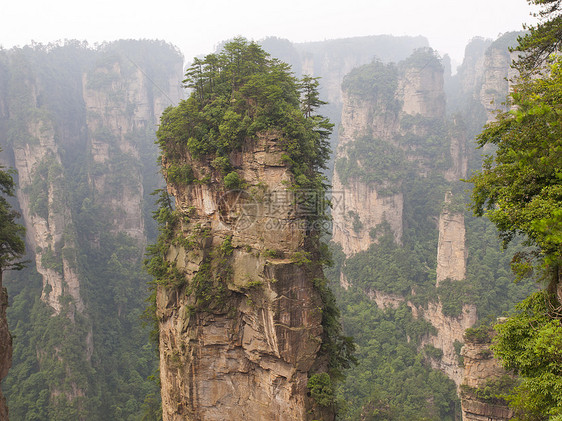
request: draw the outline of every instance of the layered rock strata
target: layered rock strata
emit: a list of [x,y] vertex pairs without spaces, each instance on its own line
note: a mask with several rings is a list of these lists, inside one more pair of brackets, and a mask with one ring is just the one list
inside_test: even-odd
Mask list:
[[[173,53],[168,56],[165,45],[161,57],[175,63],[162,74],[152,71],[159,63],[144,62],[142,68],[118,48],[129,48],[128,55],[143,48],[143,42],[105,46],[97,50],[71,42],[72,45],[17,49],[6,52],[6,72],[0,84],[7,89],[0,101],[0,124],[10,129],[1,132],[2,143],[18,174],[16,195],[26,229],[26,243],[35,267],[42,281],[41,300],[66,329],[64,335],[79,337],[79,345],[73,344],[72,357],[85,372],[92,370],[95,338],[92,316],[98,309],[89,308],[85,297],[91,294],[91,287],[107,280],[85,274],[85,267],[99,267],[100,262],[86,262],[90,250],[100,246],[100,237],[109,234],[98,227],[109,226],[108,233],[130,237],[142,249],[146,242],[144,191],[146,184],[151,191],[157,183],[156,149],[153,143],[155,126],[164,108],[180,100],[182,92],[178,80],[182,72],[181,56]],[[84,375],[65,361],[67,343],[58,343],[47,336],[43,341],[52,344],[52,349],[34,349],[30,354],[37,354],[39,371],[54,359],[63,366],[57,385],[47,384],[53,409],[60,403],[84,402],[91,391]],[[84,403],[77,403],[78,419],[83,419]],[[94,221],[94,215],[103,214],[103,221]],[[113,285],[104,285],[105,290],[112,291]],[[63,67],[65,78],[57,75]],[[146,171],[146,179],[141,173],[143,167]],[[61,332],[48,333],[62,336]]]
[[[292,175],[285,163],[276,135],[262,135],[231,156],[232,163],[249,186],[243,191],[227,192],[219,181],[182,187],[169,184],[168,189],[175,198],[180,221],[176,233],[178,240],[170,248],[166,258],[179,272],[185,283],[181,288],[159,286],[157,292],[157,311],[160,339],[160,366],[164,420],[291,420],[334,419],[331,410],[316,408],[307,394],[307,383],[311,370],[322,367],[319,351],[322,341],[322,300],[312,280],[322,275],[320,266],[303,264],[302,259],[309,250],[304,221],[294,206],[294,200],[287,186],[292,182]],[[212,174],[210,166],[187,158],[197,177]],[[204,292],[200,288],[202,282],[209,286]]]
[[[461,352],[464,365],[464,373],[460,396],[461,396],[462,416],[463,421],[508,421],[514,416],[513,412],[508,406],[506,402],[499,398],[492,397],[486,398],[482,398],[478,391],[486,387],[490,388],[494,381],[501,379],[509,378],[509,376],[494,357],[490,348],[492,331],[490,331],[490,335],[483,339],[476,339],[465,336],[465,344]],[[496,392],[500,393],[503,391],[499,390]]]
[[[405,174],[432,183],[441,183],[445,189],[451,189],[459,179],[466,177],[468,162],[465,133],[456,120],[447,122],[446,115],[443,69],[433,56],[427,52],[417,53],[396,67],[397,80],[393,82],[389,68],[378,67],[370,70],[370,74],[377,74],[378,79],[369,82],[377,87],[369,98],[351,88],[345,91],[339,144],[333,183],[335,195],[340,195],[342,204],[336,203],[333,213],[334,224],[333,240],[342,246],[343,252],[349,257],[366,250],[377,242],[377,232],[384,223],[390,229],[397,244],[401,244],[405,226],[405,208],[408,202],[430,200],[419,196],[418,191],[405,191],[405,185],[410,182]],[[414,317],[426,320],[435,328],[435,334],[426,336],[420,346],[429,344],[443,351],[442,358],[430,360],[433,368],[443,371],[458,385],[462,382],[463,370],[459,365],[454,343],[463,341],[463,332],[477,321],[476,307],[465,304],[457,317],[445,316],[439,297],[423,306],[415,305],[405,297],[368,289],[365,293],[381,308],[389,307],[396,308],[406,300]],[[433,215],[437,233],[436,288],[445,280],[460,281],[465,280],[467,255],[465,225],[463,210],[457,203],[459,199],[450,190],[445,193],[441,211]],[[391,167],[381,160],[384,171],[400,175],[389,181],[393,175],[375,174],[382,169],[376,166],[367,169],[368,162],[358,153],[350,153],[357,142],[385,145],[377,150],[393,159],[391,154],[397,157]],[[350,160],[357,159],[354,172],[345,168],[349,174],[340,174],[338,159]],[[431,155],[426,151],[430,146],[425,140],[439,135],[440,146]],[[393,95],[384,92],[395,82]],[[435,164],[440,160],[447,163],[439,167]],[[438,127],[447,127],[446,131],[439,131]],[[365,154],[369,152],[368,146],[364,145]],[[380,159],[373,153],[371,159]],[[382,82],[383,73],[386,79]]]

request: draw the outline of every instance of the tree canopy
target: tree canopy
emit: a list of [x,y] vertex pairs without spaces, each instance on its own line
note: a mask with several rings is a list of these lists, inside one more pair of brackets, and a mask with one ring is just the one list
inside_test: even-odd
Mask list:
[[185,148],[193,158],[213,157],[222,158],[222,171],[226,174],[233,170],[227,158],[232,151],[239,150],[244,140],[255,137],[259,132],[274,131],[279,135],[279,140],[287,152],[286,158],[294,173],[297,187],[318,188],[321,183],[316,175],[320,169],[325,168],[330,154],[328,139],[333,126],[327,119],[314,113],[317,107],[324,103],[318,98],[318,79],[306,76],[300,81],[294,77],[288,65],[271,57],[258,44],[237,38],[225,45],[220,53],[207,55],[204,59],[195,59],[187,71],[184,85],[191,90],[191,96],[176,107],[170,108],[163,114],[157,136],[164,159],[178,157]]
[[562,45],[562,4],[561,0],[528,0],[529,4],[539,6],[540,10],[533,15],[540,19],[539,23],[535,25],[524,25],[524,28],[528,30],[526,34],[518,38],[518,46],[512,50],[523,53],[514,65],[522,74],[531,73],[539,69],[544,62],[551,54],[559,51]]
[[25,229],[22,225],[16,223],[16,219],[19,217],[19,213],[13,210],[6,197],[14,197],[15,184],[11,172],[7,170],[4,170],[5,166],[0,166],[0,191],[2,195],[0,197],[0,276],[3,271],[10,269],[22,269],[22,263],[18,261],[25,252],[25,245],[24,241]]
[[485,159],[482,170],[473,175],[471,180],[474,184],[472,206],[477,215],[487,214],[498,229],[505,244],[519,234],[525,236],[535,251],[515,254],[512,263],[521,275],[538,273],[537,278],[546,280],[548,287],[544,290],[533,294],[518,305],[516,313],[495,327],[498,333],[493,346],[494,352],[504,366],[520,376],[522,382],[507,396],[519,420],[562,420],[562,367],[560,363],[562,344],[562,293],[560,288],[562,240],[562,59],[558,53],[562,40],[561,0],[529,0],[529,4],[542,5],[542,10],[539,14],[543,21],[530,29],[529,34],[519,38],[519,45],[514,50],[524,53],[513,65],[520,71],[520,77],[508,98],[511,110],[498,114],[496,121],[489,124],[478,138],[480,147],[491,145],[495,147],[494,153]]
[[499,229],[504,241],[508,242],[517,234],[525,234],[552,263],[559,260],[562,249],[562,215],[559,208],[562,198],[562,107],[560,100],[562,93],[562,60],[558,59],[550,66],[550,74],[540,79],[524,80],[516,86],[510,97],[512,107],[511,111],[499,114],[497,120],[488,126],[479,137],[479,145],[484,146],[490,144],[497,146],[496,152],[485,159],[483,169],[471,178],[474,183],[473,198],[473,208],[478,215],[486,213]]

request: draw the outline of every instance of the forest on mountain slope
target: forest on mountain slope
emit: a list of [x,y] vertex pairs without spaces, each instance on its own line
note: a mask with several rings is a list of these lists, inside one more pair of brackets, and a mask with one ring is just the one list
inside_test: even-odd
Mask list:
[[[133,76],[140,66],[160,86],[181,58],[174,48],[164,43],[144,41],[121,41],[94,49],[83,43],[71,42],[61,45],[27,47],[0,52],[3,112],[0,121],[5,162],[18,167],[14,154],[15,149],[37,151],[36,162],[23,163],[32,168],[32,181],[26,186],[19,185],[18,199],[29,195],[30,202],[15,203],[16,208],[28,211],[31,217],[51,228],[62,218],[65,224],[64,231],[51,250],[33,249],[28,241],[26,269],[8,273],[4,280],[10,299],[8,318],[14,345],[12,367],[2,384],[12,420],[140,419],[158,409],[158,386],[153,377],[156,373],[158,357],[141,319],[144,310],[149,277],[142,268],[144,245],[138,239],[115,229],[117,218],[106,203],[135,185],[137,174],[142,174],[143,187],[136,192],[143,204],[144,236],[154,239],[156,228],[150,214],[153,200],[149,193],[163,183],[157,172],[153,122],[134,130],[132,137],[139,155],[135,158],[119,149],[116,138],[120,135],[107,128],[87,126],[96,117],[85,105],[86,91],[108,92],[118,111],[130,117],[140,104],[127,104],[122,81]],[[80,291],[85,307],[84,311],[77,310],[76,302],[67,289],[58,299],[63,309],[58,313],[43,299],[54,291],[37,270],[37,265],[59,277],[68,272],[63,259],[72,263],[80,281]],[[91,142],[94,137],[107,141],[111,157],[110,161],[100,162],[92,151]],[[105,174],[105,190],[100,193],[93,182]],[[31,132],[37,121],[45,128],[37,139]],[[104,66],[120,66],[120,74],[105,71],[106,79],[102,77]],[[89,77],[90,83],[82,85],[85,77]],[[39,263],[33,258],[42,253]]]
[[[524,419],[559,419],[562,402],[559,356],[561,345],[559,278],[562,216],[560,212],[560,98],[562,89],[560,60],[552,59],[542,77],[523,77],[509,100],[519,111],[504,113],[479,136],[480,146],[493,144],[497,151],[471,181],[475,182],[474,209],[480,214],[488,212],[510,245],[503,252],[493,224],[466,211],[468,256],[466,280],[434,287],[437,236],[432,219],[442,202],[443,181],[437,176],[422,180],[407,177],[410,166],[397,151],[382,151],[368,139],[360,139],[349,153],[356,158],[380,156],[384,152],[386,160],[366,160],[361,168],[340,161],[341,173],[371,181],[407,180],[403,187],[409,192],[404,218],[407,222],[402,245],[398,246],[383,225],[376,235],[379,243],[347,260],[337,245],[331,245],[334,264],[327,272],[336,296],[346,334],[356,338],[358,365],[347,371],[347,379],[336,392],[342,420],[454,420],[460,411],[454,384],[441,373],[430,368],[430,360],[440,358],[439,350],[428,345],[420,350],[421,337],[432,333],[432,325],[413,317],[405,303],[397,308],[379,309],[364,292],[369,288],[408,296],[414,287],[417,295],[409,298],[422,304],[438,294],[447,314],[454,317],[466,302],[477,305],[481,322],[488,322],[508,312],[528,295],[533,294],[519,306],[519,312],[499,327],[496,354],[524,380],[510,399]],[[86,135],[80,127],[87,118],[81,95],[83,73],[95,63],[112,60],[121,53],[145,69],[154,65],[151,76],[157,80],[178,57],[172,48],[126,41],[100,55],[78,42],[56,47],[0,51],[0,90],[12,105],[12,113],[0,119],[3,146],[33,141],[25,132],[25,124],[38,115],[54,122],[63,150],[61,165],[47,160],[37,167],[35,182],[29,189],[34,198],[31,209],[38,215],[47,215],[52,204],[44,196],[47,181],[65,173],[64,193],[73,217],[76,260],[88,309],[84,317],[78,314],[70,328],[65,314],[53,316],[52,309],[40,298],[44,292],[43,280],[31,262],[25,270],[3,276],[10,298],[8,316],[14,340],[14,365],[3,383],[12,420],[158,419],[158,386],[149,378],[155,375],[157,356],[140,319],[146,305],[148,276],[142,271],[143,247],[126,235],[113,232],[109,219],[97,202],[88,175],[105,171],[79,153],[86,143]],[[125,184],[130,164],[143,173],[145,234],[149,242],[156,238],[156,225],[150,217],[153,199],[148,194],[163,184],[156,171],[156,152],[153,126],[135,135],[143,159],[133,165],[123,157],[111,166],[122,171],[109,174],[116,189]],[[531,0],[544,6],[546,22],[530,30],[530,35],[521,39],[518,49],[530,53],[518,66],[525,76],[542,68],[549,54],[559,50],[561,25],[558,0]],[[462,72],[449,79],[449,102],[465,125],[467,138],[474,139],[486,121],[485,111],[471,93],[458,92]],[[359,68],[347,79],[347,88],[364,92],[361,82],[393,84],[396,67],[380,63]],[[429,159],[439,155],[443,124],[432,124],[428,137],[409,140],[422,143]],[[28,104],[30,80],[39,80],[42,90],[38,104]],[[83,396],[53,398],[55,390],[71,391],[77,385],[88,392]],[[482,168],[480,152],[472,145],[468,167],[473,171]],[[55,249],[42,262],[57,272],[62,269]],[[90,328],[94,335],[94,352],[88,360],[84,344]],[[534,275],[515,283],[511,270],[513,254],[521,275]],[[460,182],[455,187],[465,205],[471,199]],[[340,286],[340,273],[344,273],[352,287],[346,290]],[[297,62],[300,56],[287,44],[285,54]],[[111,86],[113,82],[100,77],[95,80],[99,88]],[[548,287],[535,294],[537,277]],[[9,148],[4,147],[5,163],[13,160]],[[320,49],[320,45],[302,46],[296,50]],[[44,359],[43,349],[59,358]],[[396,52],[381,41],[381,51]],[[406,54],[387,58],[398,63]],[[529,236],[526,244],[517,234]],[[507,179],[512,189],[503,188]],[[154,61],[143,62],[150,55]]]

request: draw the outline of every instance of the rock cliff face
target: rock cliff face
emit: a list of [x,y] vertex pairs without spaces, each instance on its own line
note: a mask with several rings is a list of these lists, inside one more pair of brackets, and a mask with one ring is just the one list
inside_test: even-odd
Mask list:
[[[321,78],[321,95],[329,104],[322,106],[322,114],[328,117],[338,127],[342,118],[342,107],[347,106],[348,111],[353,108],[348,107],[352,98],[344,99],[345,93],[341,88],[343,79],[353,69],[369,63],[376,59],[385,62],[396,62],[406,59],[415,49],[430,47],[427,39],[422,36],[413,37],[407,36],[376,35],[371,36],[337,39],[318,42],[297,43],[293,44],[286,40],[275,38],[267,38],[262,43],[264,49],[276,57],[290,64],[297,75],[308,75]],[[335,150],[337,145],[341,142],[338,131],[334,131],[331,141],[332,149]],[[331,164],[329,173],[331,176]],[[362,108],[356,107],[357,111]]]
[[[239,173],[248,184],[247,190],[226,193],[218,182],[187,187],[169,186],[182,221],[178,231],[184,239],[201,238],[196,244],[184,242],[170,248],[167,258],[179,270],[187,285],[179,289],[160,286],[157,291],[157,312],[160,336],[160,366],[164,420],[215,420],[234,419],[292,420],[333,419],[332,411],[316,409],[307,394],[307,382],[311,370],[324,364],[318,357],[322,336],[322,300],[312,281],[322,271],[316,266],[316,275],[298,261],[300,255],[307,250],[303,220],[296,213],[287,184],[293,178],[284,161],[275,135],[262,135],[231,157]],[[215,285],[211,300],[201,307],[202,298],[190,294],[205,277],[214,276],[222,286]],[[211,172],[210,166],[190,161],[196,177]]]
[[[439,65],[425,66],[415,62],[406,60],[402,66],[396,87],[391,97],[378,94],[374,97],[364,97],[362,93],[349,89],[342,94],[344,99],[340,132],[340,141],[336,155],[336,167],[333,179],[333,191],[337,198],[341,197],[342,205],[334,207],[333,216],[334,223],[333,240],[340,245],[347,257],[365,250],[377,240],[371,231],[384,222],[389,224],[396,242],[400,244],[403,232],[403,219],[404,195],[400,186],[401,180],[373,182],[364,182],[369,177],[369,170],[365,168],[366,176],[362,177],[343,175],[337,165],[339,159],[354,160],[349,155],[349,151],[357,139],[373,139],[368,142],[385,144],[404,153],[403,159],[412,162],[412,167],[417,168],[417,176],[424,176],[431,163],[416,151],[423,146],[401,144],[399,139],[409,135],[424,135],[426,128],[421,124],[411,123],[412,119],[443,120],[445,113],[445,96],[443,88],[443,70]],[[451,136],[455,140],[450,142],[451,156],[446,157],[452,163],[446,170],[454,177],[465,170],[464,139]],[[361,167],[366,164],[358,161],[350,164]],[[359,218],[360,223],[354,222],[354,214]],[[389,152],[382,150],[376,155]],[[389,167],[386,171],[397,170]]]
[[430,66],[425,67],[420,64],[410,64],[406,66],[400,81],[398,90],[400,99],[403,103],[402,112],[411,115],[419,115],[430,118],[443,118],[445,113],[445,94],[443,88],[443,70]]
[[488,122],[495,120],[495,110],[506,110],[502,104],[505,100],[510,88],[511,81],[516,75],[516,71],[511,68],[512,60],[516,58],[517,53],[508,53],[505,43],[500,40],[492,44],[486,51],[484,58],[484,71],[482,77],[482,84],[479,95],[480,101],[486,110]]
[[[82,86],[86,115],[86,123],[88,132],[89,154],[97,169],[90,174],[90,181],[98,196],[97,200],[108,212],[108,216],[113,220],[112,231],[127,234],[142,244],[146,242],[143,210],[144,194],[144,177],[149,177],[149,174],[142,175],[142,148],[146,146],[146,140],[153,136],[155,124],[166,107],[173,105],[180,99],[182,94],[180,85],[172,80],[166,80],[162,86],[154,86],[155,82],[145,73],[141,67],[126,56],[113,59],[101,61],[82,76]],[[175,75],[181,72],[179,64],[170,72]]]
[[494,110],[503,109],[506,96],[509,91],[511,82],[516,75],[515,70],[511,68],[511,61],[516,58],[516,53],[509,53],[508,47],[517,45],[516,37],[522,33],[509,32],[494,41],[477,38],[472,40],[465,50],[465,57],[456,77],[459,83],[460,90],[465,99],[470,98],[478,103],[484,109],[486,121],[480,122],[480,116],[471,117],[478,122],[478,131],[483,123],[492,121],[495,117]]
[[478,321],[476,307],[473,305],[464,305],[460,315],[453,317],[444,315],[442,302],[434,303],[430,302],[426,307],[418,308],[412,307],[412,312],[415,317],[422,317],[430,323],[436,330],[436,334],[427,336],[422,342],[423,345],[430,344],[443,352],[441,359],[431,360],[432,367],[443,372],[459,386],[462,382],[464,373],[463,367],[459,365],[457,352],[455,348],[455,342],[459,343],[463,341],[463,335],[465,330],[473,326]]
[[[483,397],[479,390],[485,387],[493,388],[494,383],[501,379],[512,379],[493,357],[492,351],[490,349],[491,339],[488,335],[485,339],[465,337],[465,344],[461,352],[464,364],[464,375],[461,387],[461,400],[463,421],[507,421],[513,417],[513,411],[509,409],[506,402],[500,399],[492,397]],[[493,392],[502,393],[500,389]]]
[[[146,137],[146,129],[154,131],[154,125],[164,108],[180,98],[180,91],[175,82],[167,83],[169,91],[158,97],[149,99],[147,85],[152,82],[138,67],[126,74],[122,69],[124,58],[115,58],[84,71],[82,78],[83,84],[79,92],[85,107],[86,121],[81,133],[87,132],[87,137],[65,138],[64,128],[58,132],[54,126],[57,122],[43,109],[37,95],[45,95],[40,80],[27,79],[23,82],[24,92],[18,92],[27,99],[25,107],[36,111],[35,116],[25,121],[21,140],[12,144],[14,162],[19,178],[18,197],[28,235],[29,249],[34,251],[37,270],[43,277],[44,285],[42,297],[58,314],[61,310],[60,298],[66,295],[70,295],[77,310],[83,313],[84,303],[80,293],[80,282],[76,269],[75,253],[66,252],[76,250],[73,216],[67,200],[69,194],[65,190],[66,174],[61,155],[70,153],[63,149],[72,141],[74,147],[85,147],[89,162],[93,162],[94,166],[88,177],[99,198],[98,205],[107,209],[107,216],[113,220],[112,229],[116,232],[123,232],[141,242],[145,241],[144,223],[142,207],[143,195],[143,182],[140,172],[140,162],[139,137]],[[9,114],[17,115],[19,110],[9,108]]]
[[[511,82],[517,75],[510,65],[516,54],[509,53],[508,46],[515,46],[518,33],[507,33],[495,41],[474,40],[467,48],[467,54],[458,75],[465,97],[471,97],[484,111],[481,115],[474,115],[473,120],[480,123],[474,128],[479,132],[482,124],[495,120],[495,110],[505,110],[504,101],[510,90]],[[472,338],[465,335],[463,340],[462,356],[464,363],[464,370],[460,392],[463,420],[469,421],[492,420],[499,421],[508,420],[513,417],[513,413],[508,407],[505,401],[491,397],[483,398],[479,390],[499,379],[506,379],[507,373],[500,366],[490,350],[492,332],[488,332],[485,340]],[[474,164],[481,165],[478,159]]]
[[[42,340],[50,345],[36,344],[38,349],[29,352],[37,355],[40,369],[62,363],[61,375],[46,374],[52,413],[68,404],[76,410],[77,419],[104,417],[87,411],[85,402],[96,393],[93,380],[82,373],[92,371],[96,364],[92,357],[101,340],[95,295],[99,284],[106,281],[105,291],[117,291],[114,299],[120,303],[118,311],[119,316],[131,292],[111,284],[106,275],[95,274],[105,262],[89,253],[107,244],[109,237],[133,240],[127,246],[142,249],[146,242],[145,211],[145,188],[152,190],[157,183],[155,159],[156,151],[153,142],[155,126],[164,108],[180,99],[181,89],[177,82],[182,76],[182,59],[175,53],[173,66],[162,75],[152,71],[158,65],[130,60],[129,56],[150,45],[135,44],[127,53],[122,52],[128,47],[125,42],[96,50],[77,44],[55,47],[7,51],[7,78],[1,82],[8,87],[4,103],[4,125],[9,129],[2,132],[2,144],[7,145],[7,155],[13,157],[11,164],[18,172],[17,198],[27,232],[27,248],[42,282],[41,299],[52,316],[49,322],[61,324]],[[128,258],[130,266],[140,266],[140,260]],[[167,59],[164,46],[161,58]],[[65,347],[72,347],[73,351],[69,354]],[[38,325],[48,321],[34,320]],[[142,168],[149,174],[143,177]]]
[[[402,234],[402,212],[404,199],[401,193],[381,197],[377,192],[376,188],[356,180],[351,181],[349,186],[344,186],[336,175],[332,183],[334,193],[339,199],[343,200],[342,207],[337,207],[334,216],[333,241],[341,245],[344,252],[349,256],[367,249],[374,240],[370,235],[370,230],[385,222],[389,223],[396,242],[400,242]],[[362,226],[359,230],[353,229],[353,219],[350,215],[350,211],[359,216]]]
[[[27,240],[30,250],[35,252],[35,262],[37,271],[43,278],[43,287],[42,298],[58,315],[62,310],[61,297],[69,295],[72,299],[72,311],[84,312],[84,305],[80,290],[80,284],[76,270],[77,264],[74,253],[68,253],[76,248],[74,240],[76,233],[72,231],[72,218],[64,186],[65,181],[60,157],[59,146],[55,140],[55,132],[52,122],[48,119],[40,117],[36,120],[27,122],[27,133],[31,141],[13,145],[14,165],[18,172],[19,182],[17,193],[25,226],[27,227]],[[37,97],[33,94],[29,106],[33,108],[37,107]],[[36,89],[30,91],[35,94]]]
[[457,280],[457,281],[465,279],[466,273],[466,265],[467,253],[465,235],[465,226],[464,215],[461,213],[453,213],[445,209],[439,217],[439,235],[437,255],[436,286],[442,281],[446,279]]
[[[464,213],[454,202],[460,200],[451,193],[459,179],[466,176],[467,166],[466,136],[455,120],[446,122],[443,68],[427,51],[416,53],[399,65],[393,95],[381,95],[393,83],[388,73],[384,84],[379,79],[369,81],[377,86],[376,96],[365,98],[348,83],[349,90],[344,92],[344,103],[333,185],[335,194],[340,195],[345,206],[338,204],[333,211],[334,226],[332,239],[340,245],[348,258],[376,246],[380,229],[385,224],[391,231],[398,246],[402,246],[402,239],[408,224],[404,211],[412,203],[438,199],[443,202],[441,208],[429,216],[414,215],[415,218],[433,218],[436,250],[435,271],[437,288],[444,280],[459,281],[465,280],[467,255]],[[441,357],[430,361],[432,367],[443,372],[459,386],[462,381],[463,369],[459,366],[455,342],[462,342],[464,331],[477,321],[476,307],[465,304],[458,316],[445,316],[439,295],[424,305],[414,304],[415,300],[407,297],[370,289],[364,292],[381,308],[397,308],[405,301],[415,318],[425,320],[433,326],[435,332],[422,339],[421,346],[430,345],[442,351]],[[408,187],[417,181],[441,186],[443,194],[432,198],[420,196],[419,187]],[[391,166],[379,160],[379,154],[396,157]],[[385,145],[371,155],[367,142]],[[423,142],[439,136],[439,148]],[[381,78],[383,69],[369,71]],[[357,159],[354,169],[348,162]],[[352,149],[362,143],[362,151]],[[370,165],[369,160],[376,161],[376,165]],[[412,287],[412,298],[416,288]]]
[[[6,313],[8,305],[8,296],[6,290],[2,285],[1,279],[2,275],[0,273],[0,381],[5,378],[12,363],[12,338],[8,328]],[[0,388],[0,419],[4,420],[8,420],[8,410],[5,399]]]

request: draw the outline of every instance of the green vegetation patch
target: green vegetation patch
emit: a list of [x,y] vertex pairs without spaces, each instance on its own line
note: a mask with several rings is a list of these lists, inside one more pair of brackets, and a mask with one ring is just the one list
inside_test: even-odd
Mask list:
[[297,80],[292,74],[288,65],[272,58],[260,48],[258,44],[238,38],[226,45],[220,53],[208,55],[203,59],[195,59],[193,64],[186,72],[185,86],[192,90],[191,96],[176,107],[170,107],[164,112],[157,135],[162,155],[173,164],[186,152],[195,160],[210,160],[217,171],[216,177],[223,178],[227,189],[238,188],[243,184],[238,174],[231,169],[230,152],[240,150],[244,142],[254,139],[261,133],[275,134],[280,145],[286,151],[285,160],[293,172],[296,188],[323,189],[324,179],[317,173],[325,167],[329,157],[328,139],[333,126],[326,118],[315,114],[314,110],[325,102],[318,100],[318,79],[305,76],[302,80]]
[[371,63],[354,69],[347,75],[343,78],[342,88],[344,92],[360,98],[375,103],[379,102],[387,105],[389,109],[397,111],[401,105],[395,98],[395,94],[398,86],[398,71],[396,65],[392,63],[386,65],[380,61],[376,60]]

